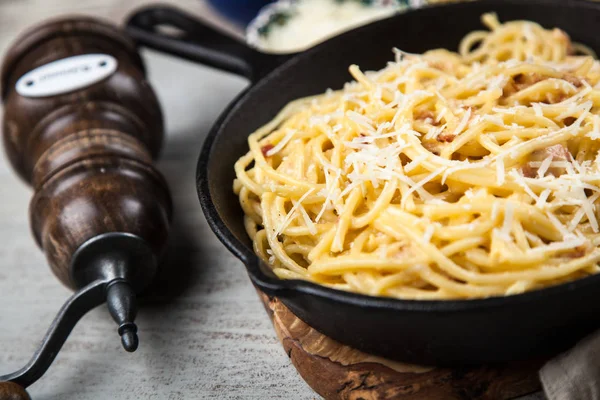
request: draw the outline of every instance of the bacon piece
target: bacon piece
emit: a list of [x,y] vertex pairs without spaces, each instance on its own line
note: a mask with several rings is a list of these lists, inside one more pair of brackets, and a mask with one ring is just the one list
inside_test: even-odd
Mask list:
[[567,148],[563,145],[557,144],[538,151],[532,154],[540,153],[544,159],[549,156],[551,156],[556,160],[562,160],[566,161],[571,159],[571,155]]
[[429,110],[418,110],[415,115],[415,119],[422,120],[428,119],[429,118],[433,119],[435,118],[435,114],[433,111]]
[[436,116],[434,112],[430,110],[416,110],[414,114],[414,118],[417,120],[420,120],[425,122],[434,126],[438,126],[439,124],[440,123],[436,121]]
[[565,256],[572,259],[579,258],[583,257],[586,253],[587,252],[583,249],[581,249],[578,247],[573,251],[569,253],[566,253]]
[[438,143],[434,142],[423,142],[422,144],[425,149],[434,154],[439,156],[440,154],[440,148]]
[[575,258],[580,258],[588,254],[592,249],[592,248],[589,243],[587,243],[577,247],[572,251],[568,253],[565,254],[566,257],[574,259]]
[[553,104],[560,103],[569,98],[569,95],[568,95],[563,92],[558,93],[560,94],[549,93],[547,97],[547,100],[543,103],[548,104]]
[[514,78],[517,85],[519,91],[524,89],[544,80],[548,79],[549,77],[534,72],[529,74],[519,74]]
[[437,141],[442,142],[448,143],[453,141],[455,138],[457,136],[451,133],[442,133],[437,136]]
[[527,178],[534,178],[537,176],[537,172],[538,168],[534,168],[529,165],[529,163],[525,163],[522,169],[523,176]]
[[418,120],[423,121],[427,124],[434,126],[439,126],[441,122],[437,121],[436,122],[436,117],[435,112],[434,112],[430,110],[415,110],[414,115],[415,120]]
[[264,157],[268,157],[267,153],[275,147],[271,144],[268,144],[261,147],[261,151]]
[[444,72],[448,72],[452,70],[452,63],[439,60],[433,60],[435,61],[430,61],[428,62],[429,66],[435,69],[437,69]]
[[[506,98],[537,83],[541,82],[550,78],[550,77],[537,73],[529,73],[525,74],[517,74],[510,80],[507,83],[503,89],[503,97]],[[568,73],[566,73],[560,78],[570,83],[577,88],[581,88],[583,85],[583,79]],[[563,101],[568,96],[563,93],[557,95],[549,94],[547,104],[553,104]]]
[[549,77],[538,73],[528,73],[526,74],[518,74],[512,77],[507,83],[503,89],[503,97],[508,97],[514,94],[535,84],[544,80],[549,79]]
[[563,74],[565,75],[561,78],[564,80],[572,84],[577,88],[581,88],[583,86],[583,82],[582,79],[574,75],[570,74]]
[[[549,157],[552,157],[552,161],[565,161],[569,162],[573,159],[567,148],[563,145],[557,144],[544,149],[533,152],[527,161],[522,167],[522,171],[524,176],[529,178],[533,178],[537,177],[539,168],[531,166],[530,162],[542,162]],[[565,173],[565,168],[561,167],[550,167],[545,174],[551,174],[555,176],[559,176]]]

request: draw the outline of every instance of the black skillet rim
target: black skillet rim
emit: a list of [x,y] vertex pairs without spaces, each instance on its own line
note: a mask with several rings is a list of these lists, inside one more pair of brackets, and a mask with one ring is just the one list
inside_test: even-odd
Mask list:
[[[198,159],[196,171],[196,184],[198,197],[204,214],[212,231],[231,253],[243,262],[252,281],[258,288],[283,299],[295,293],[312,295],[335,301],[357,306],[406,312],[458,312],[470,310],[481,310],[518,305],[537,301],[546,297],[559,295],[564,292],[578,290],[591,285],[596,286],[600,284],[600,274],[594,275],[557,285],[521,294],[483,298],[451,300],[408,300],[385,297],[378,297],[329,288],[312,282],[300,280],[284,280],[266,275],[258,265],[263,262],[235,237],[220,217],[211,197],[208,179],[208,171],[213,145],[225,122],[236,113],[237,108],[256,90],[285,68],[303,57],[309,57],[314,53],[327,46],[333,46],[350,33],[370,29],[371,23],[332,38],[323,43],[293,57],[270,72],[264,77],[241,92],[218,117],[205,139]],[[442,12],[456,10],[476,4],[503,5],[507,4],[518,5],[523,0],[480,0],[427,6],[390,17],[384,20],[399,18],[416,18],[432,9],[438,9]],[[587,9],[600,10],[600,4],[587,0],[527,0],[540,6],[560,4],[569,7],[577,6],[583,13]]]

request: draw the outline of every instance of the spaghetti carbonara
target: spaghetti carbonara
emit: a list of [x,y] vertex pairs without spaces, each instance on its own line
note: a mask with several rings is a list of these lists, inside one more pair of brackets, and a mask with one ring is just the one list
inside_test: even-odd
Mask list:
[[256,251],[281,279],[305,279],[334,288],[376,296],[415,299],[474,298],[516,294],[598,273],[600,234],[598,219],[600,188],[600,65],[588,48],[572,44],[568,36],[558,29],[548,30],[529,20],[499,23],[495,15],[482,16],[489,30],[472,32],[461,41],[459,54],[438,48],[421,55],[396,51],[396,59],[380,71],[362,72],[356,64],[348,68],[354,80],[339,90],[289,103],[274,120],[248,137],[250,151],[236,162],[234,187],[245,215],[245,225]]

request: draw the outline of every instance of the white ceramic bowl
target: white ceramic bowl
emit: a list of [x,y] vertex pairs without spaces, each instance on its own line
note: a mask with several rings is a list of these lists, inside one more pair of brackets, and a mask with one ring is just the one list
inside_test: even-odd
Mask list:
[[332,36],[370,22],[387,17],[395,13],[406,9],[420,7],[429,0],[373,0],[369,1],[357,0],[279,0],[262,8],[256,17],[249,24],[246,31],[246,39],[248,44],[264,52],[277,53],[288,53],[304,50]]

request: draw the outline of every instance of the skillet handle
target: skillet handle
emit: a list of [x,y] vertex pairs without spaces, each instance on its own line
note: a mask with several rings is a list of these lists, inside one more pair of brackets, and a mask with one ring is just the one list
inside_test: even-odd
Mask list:
[[140,45],[219,69],[237,74],[247,78],[255,82],[289,58],[289,55],[275,55],[258,52],[244,43],[228,36],[211,27],[201,20],[182,10],[166,5],[155,5],[140,9],[128,17],[125,28],[126,32]]

